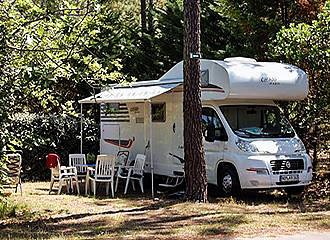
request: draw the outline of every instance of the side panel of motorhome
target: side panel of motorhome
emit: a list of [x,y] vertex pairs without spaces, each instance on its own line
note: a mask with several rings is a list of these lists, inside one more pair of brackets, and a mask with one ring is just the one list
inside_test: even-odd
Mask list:
[[138,154],[145,154],[145,152],[146,140],[144,136],[145,128],[145,118],[144,114],[145,112],[145,108],[144,103],[128,103],[127,105],[129,110],[130,120],[130,126],[132,127],[127,126],[126,125],[124,129],[125,133],[124,135],[126,138],[130,138],[134,140],[133,144],[131,149],[126,149],[130,151],[130,159],[135,159],[137,153]]
[[170,93],[171,108],[169,109],[172,116],[172,120],[170,124],[171,128],[171,137],[170,139],[171,143],[171,147],[170,151],[167,156],[168,158],[168,163],[172,166],[172,170],[169,175],[173,175],[173,171],[181,172],[183,173],[184,163],[183,161],[184,157],[184,153],[183,130],[183,113],[182,92],[177,92],[175,93]]
[[110,113],[105,113],[105,109],[115,104],[103,104],[103,107],[101,109],[101,128],[100,151],[101,154],[117,154],[118,151],[130,151],[130,159],[134,159],[137,153],[144,153],[145,142],[144,135],[144,103],[129,103],[127,104],[118,104],[120,107],[116,109],[111,109]]
[[101,154],[113,154],[120,150],[119,146],[112,144],[110,144],[106,141],[109,139],[120,139],[120,124],[118,123],[112,123],[102,122],[101,125],[101,133],[100,146],[100,150]]
[[[173,175],[173,171],[177,169],[182,170],[182,165],[179,160],[172,156],[172,154],[183,158],[183,150],[181,141],[183,132],[182,127],[182,100],[181,102],[177,100],[177,93],[170,92],[152,99],[152,147],[152,156],[154,164],[154,173],[161,175]],[[159,111],[165,111],[165,116]],[[159,117],[159,113],[164,116],[161,118]]]

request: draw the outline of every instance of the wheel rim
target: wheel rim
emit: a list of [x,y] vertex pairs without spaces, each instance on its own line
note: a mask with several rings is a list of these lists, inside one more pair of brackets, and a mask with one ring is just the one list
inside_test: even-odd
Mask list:
[[223,178],[222,184],[223,190],[227,193],[231,191],[232,187],[232,178],[230,174],[226,174]]

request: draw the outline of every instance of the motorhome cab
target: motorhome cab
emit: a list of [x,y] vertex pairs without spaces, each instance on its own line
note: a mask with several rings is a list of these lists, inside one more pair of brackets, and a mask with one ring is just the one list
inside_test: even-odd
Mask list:
[[[245,58],[230,58],[223,61],[201,59],[202,93],[202,117],[205,155],[208,182],[219,186],[219,189],[228,195],[236,193],[240,189],[260,189],[283,188],[294,191],[302,191],[304,186],[310,184],[312,177],[312,164],[303,144],[290,124],[283,115],[273,100],[297,100],[305,98],[308,92],[308,83],[306,74],[300,69],[292,65],[270,62],[257,62],[253,59]],[[116,85],[104,90],[98,95],[81,100],[80,103],[101,103],[101,130],[100,153],[115,153],[119,150],[129,150],[132,159],[138,153],[147,153],[147,171],[160,175],[174,177],[184,172],[183,165],[184,150],[183,131],[183,64],[181,61],[158,80],[139,82],[128,85]]]

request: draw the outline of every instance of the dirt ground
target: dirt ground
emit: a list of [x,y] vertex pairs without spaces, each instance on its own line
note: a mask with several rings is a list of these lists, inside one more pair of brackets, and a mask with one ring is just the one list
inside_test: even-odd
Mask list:
[[[329,198],[311,201],[297,197],[290,198],[282,192],[245,193],[238,199],[230,198],[210,197],[209,203],[203,204],[183,202],[174,197],[170,198],[157,194],[158,200],[152,200],[149,191],[142,195],[139,191],[133,192],[131,188],[128,195],[123,195],[123,186],[121,186],[114,199],[104,195],[104,189],[100,187],[96,198],[82,195],[78,196],[64,192],[60,195],[48,194],[49,182],[37,182],[33,183],[24,183],[23,196],[13,193],[9,199],[23,206],[22,210],[17,210],[13,217],[0,221],[0,239],[7,239],[227,239],[261,237],[268,238],[280,235],[288,235],[308,231],[325,232],[330,231],[330,213]],[[84,193],[82,185],[80,192]],[[215,191],[211,187],[210,192]]]

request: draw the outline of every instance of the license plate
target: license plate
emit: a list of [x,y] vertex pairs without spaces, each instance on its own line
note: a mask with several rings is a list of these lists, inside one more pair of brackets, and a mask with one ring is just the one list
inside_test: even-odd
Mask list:
[[299,181],[299,175],[297,174],[294,174],[290,175],[281,175],[280,178],[280,182],[286,182]]

